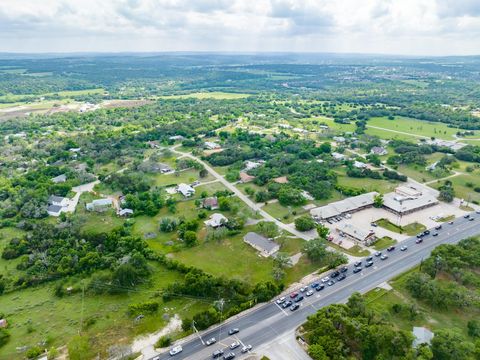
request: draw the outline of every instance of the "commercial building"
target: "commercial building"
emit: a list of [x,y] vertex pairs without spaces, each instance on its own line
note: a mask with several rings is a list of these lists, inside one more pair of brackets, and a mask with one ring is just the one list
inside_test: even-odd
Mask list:
[[432,195],[428,194],[422,194],[419,196],[404,196],[394,192],[383,195],[383,207],[388,210],[400,216],[409,214],[438,204],[438,200]]
[[325,206],[320,207],[310,210],[310,213],[313,218],[318,221],[324,220],[328,220],[335,217],[342,216],[346,214],[355,212],[372,206],[374,202],[374,197],[379,193],[375,192],[371,192],[369,193],[363,194],[345,199],[337,202],[331,203]]
[[260,255],[265,256],[263,257],[268,257],[279,251],[280,247],[276,242],[254,232],[248,232],[244,237],[244,242],[248,244],[254,248],[259,251]]
[[369,245],[373,243],[377,240],[374,230],[364,230],[355,226],[351,224],[342,222],[336,228],[339,234],[352,240],[355,242],[360,243],[364,245]]

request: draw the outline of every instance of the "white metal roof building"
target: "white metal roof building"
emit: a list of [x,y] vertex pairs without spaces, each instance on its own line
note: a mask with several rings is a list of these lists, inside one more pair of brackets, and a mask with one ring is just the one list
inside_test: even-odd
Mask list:
[[371,192],[352,197],[320,207],[310,210],[310,213],[312,217],[318,220],[326,220],[333,217],[348,213],[354,212],[365,208],[373,205],[374,197],[379,193],[375,192]]
[[369,245],[377,239],[373,230],[364,230],[355,226],[351,224],[342,222],[338,225],[337,230],[339,233],[350,238],[354,241]]
[[383,205],[386,209],[398,215],[405,215],[438,204],[438,200],[432,195],[428,194],[423,194],[418,197],[408,197],[399,195],[395,192],[384,194],[383,201],[384,199]]

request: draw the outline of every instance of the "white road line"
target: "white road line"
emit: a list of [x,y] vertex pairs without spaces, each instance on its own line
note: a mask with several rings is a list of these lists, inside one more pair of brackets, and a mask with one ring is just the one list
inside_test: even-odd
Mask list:
[[289,315],[279,304],[275,303],[275,304],[286,316],[290,316]]

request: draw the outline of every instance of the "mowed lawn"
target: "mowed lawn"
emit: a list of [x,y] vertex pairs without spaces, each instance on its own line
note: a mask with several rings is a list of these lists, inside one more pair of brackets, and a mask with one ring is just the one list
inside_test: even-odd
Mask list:
[[[403,117],[397,117],[393,120],[390,120],[386,117],[375,117],[368,120],[368,125],[401,132],[428,137],[432,137],[449,140],[455,140],[454,136],[459,129],[457,128],[450,128],[446,124],[438,122],[432,122]],[[393,132],[390,132],[390,137],[392,137]]]
[[364,188],[367,192],[376,191],[383,194],[393,191],[398,186],[399,182],[390,180],[377,179],[365,178],[354,178],[346,176],[338,176],[338,184],[344,186],[356,188]]
[[[474,191],[474,187],[480,187],[480,174],[476,173],[471,174],[465,174],[452,177],[447,179],[452,182],[455,192],[455,196],[466,201],[471,202],[475,201],[480,203],[480,193]],[[443,181],[438,181],[429,185],[437,189],[443,184]]]

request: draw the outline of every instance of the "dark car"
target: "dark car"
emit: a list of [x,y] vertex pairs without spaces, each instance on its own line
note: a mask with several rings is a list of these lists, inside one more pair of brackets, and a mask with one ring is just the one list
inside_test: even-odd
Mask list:
[[230,360],[235,358],[235,353],[231,352],[227,354],[222,358],[225,360]]
[[294,300],[295,302],[297,303],[303,300],[305,298],[301,295],[297,296]]
[[355,265],[353,266],[358,267],[362,265],[362,261],[358,261],[353,264]]
[[438,230],[442,229],[442,225],[439,225],[434,228],[437,230]]
[[476,219],[472,217],[468,219],[470,220],[468,221],[474,221]]
[[421,238],[423,237],[423,233],[419,233],[421,234],[417,234],[416,237],[420,239]]
[[357,273],[362,271],[362,268],[358,267],[356,267],[353,269],[353,273]]
[[233,335],[234,334],[239,333],[239,329],[237,328],[233,328],[229,330],[228,333],[229,335]]
[[312,284],[311,283],[311,287],[315,289],[320,286],[320,284],[316,282]]
[[373,265],[373,261],[368,261],[367,263],[366,261],[365,267],[368,268],[366,267],[371,267]]
[[340,275],[340,273],[337,269],[336,271],[332,272],[330,276],[332,278],[334,278]]
[[282,308],[284,308],[284,309],[292,305],[293,303],[293,302],[289,300],[287,301],[282,304]]
[[341,274],[337,279],[337,281],[341,281],[345,279],[346,279],[346,275],[345,274]]
[[339,270],[343,273],[344,273],[348,271],[348,267],[343,267]]
[[387,251],[390,252],[394,250],[395,250],[395,246],[391,246],[387,248]]
[[376,251],[374,255],[376,256],[374,257],[380,257],[382,254],[382,252],[378,251],[377,252]]
[[470,216],[471,215],[468,214],[464,215],[464,218],[468,219]]
[[371,256],[368,257],[364,260],[367,262],[373,261],[373,257]]
[[417,245],[418,244],[423,242],[423,239],[421,238],[417,239],[416,240]]
[[212,355],[212,358],[218,358],[222,356],[224,352],[222,349],[217,349],[219,350],[214,351]]
[[300,304],[296,303],[294,304],[290,307],[290,311],[292,311],[292,312],[296,310],[300,307]]
[[435,237],[438,236],[438,233],[436,232],[431,235]]
[[422,233],[425,235],[429,235],[430,233],[430,231],[428,230],[426,230]]
[[324,289],[325,286],[322,284],[321,284],[315,288],[317,290],[315,291],[320,291]]

